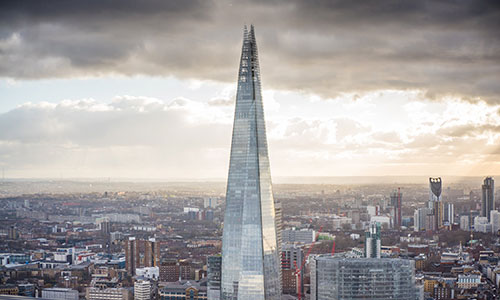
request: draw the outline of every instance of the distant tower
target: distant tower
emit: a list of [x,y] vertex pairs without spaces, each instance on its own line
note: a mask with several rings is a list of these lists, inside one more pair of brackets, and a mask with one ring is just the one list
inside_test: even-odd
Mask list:
[[144,267],[159,267],[160,265],[160,242],[153,238],[148,239],[150,240],[144,241],[145,245],[145,251],[144,255],[145,259],[144,263]]
[[111,225],[108,218],[107,218],[101,222],[100,225],[101,235],[108,237],[111,231]]
[[390,197],[391,199],[391,206],[393,207],[394,211],[394,224],[396,228],[398,228],[402,226],[402,194],[399,187],[398,188],[398,189],[393,192]]
[[430,177],[429,180],[429,188],[430,196],[429,201],[433,202],[438,201],[438,202],[442,201],[442,181],[440,177],[434,178]]
[[233,300],[246,299],[264,300],[281,299],[280,236],[280,207],[273,197],[261,88],[261,82],[254,26],[249,31],[245,28],[238,80],[228,178],[227,185],[222,247],[222,265],[221,298]]
[[483,217],[487,217],[489,222],[491,220],[490,212],[495,209],[494,183],[494,179],[491,177],[486,177],[484,180],[482,187],[482,193],[481,212],[481,216]]
[[15,226],[10,226],[8,230],[8,237],[10,240],[14,240],[18,238],[18,234],[17,230]]
[[135,238],[136,237],[130,237],[126,242],[125,248],[126,268],[127,273],[131,276],[135,275],[135,269],[140,266],[139,265],[139,249],[138,244]]
[[434,222],[434,230],[438,230],[442,227],[443,223],[443,214],[442,191],[442,181],[440,177],[434,178],[430,177],[429,180],[429,208],[433,210]]
[[454,221],[454,204],[449,202],[445,202],[443,205],[443,222],[450,226],[453,225]]
[[372,222],[370,225],[369,230],[365,232],[365,257],[370,258],[380,258],[381,256],[381,224],[377,222]]

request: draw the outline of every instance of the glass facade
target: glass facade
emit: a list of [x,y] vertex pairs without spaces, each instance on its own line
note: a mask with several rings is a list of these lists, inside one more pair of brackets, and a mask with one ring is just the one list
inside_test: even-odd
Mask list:
[[367,299],[390,300],[399,299],[412,300],[416,300],[420,298],[420,290],[415,286],[414,265],[414,261],[402,259],[376,258],[343,258],[333,257],[329,255],[320,255],[311,260],[311,300],[344,300]]
[[253,25],[249,32],[245,27],[241,59],[238,77],[238,83],[227,187],[222,250],[222,266],[221,299],[280,299],[281,293],[281,278],[278,242],[280,238],[278,228],[280,228],[280,218],[276,211],[280,205],[273,200],[271,178],[261,90],[260,75],[257,49]]
[[220,295],[221,289],[220,291],[221,281],[221,268],[222,256],[208,256],[207,259],[207,279],[208,277],[207,286],[207,292],[209,300],[220,300]]
[[494,179],[491,177],[486,177],[484,180],[482,187],[482,199],[481,212],[481,216],[489,218],[488,219],[488,221],[491,221],[491,217],[490,215],[492,210],[495,210],[494,184]]
[[443,218],[444,214],[443,214],[442,191],[442,181],[440,177],[434,178],[430,177],[429,180],[429,198],[428,207],[433,210],[434,222],[432,230],[438,231],[442,227],[443,223]]

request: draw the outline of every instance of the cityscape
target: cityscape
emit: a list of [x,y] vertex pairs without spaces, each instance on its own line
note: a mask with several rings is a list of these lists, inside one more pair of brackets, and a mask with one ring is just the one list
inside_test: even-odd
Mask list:
[[[123,3],[59,2],[45,4],[0,4],[5,29],[0,29],[0,91],[7,101],[0,109],[0,300],[58,299],[71,300],[357,300],[409,300],[500,299],[500,205],[494,179],[500,178],[500,105],[495,87],[500,73],[498,57],[492,51],[500,49],[499,34],[489,41],[489,34],[499,33],[500,7],[488,1],[412,5],[381,0],[380,5],[394,21],[379,16],[378,3],[352,4],[341,1],[275,3],[207,1]],[[403,15],[423,28],[425,39],[439,32],[430,52],[443,51],[447,54],[427,61],[428,52],[414,41],[401,47],[412,55],[399,57],[402,68],[422,67],[417,73],[377,72],[378,60],[388,54],[395,61],[399,47],[366,40],[367,52],[352,49],[352,66],[326,72],[322,65],[336,64],[321,39],[329,34],[311,25],[334,24],[344,29],[332,32],[340,43],[358,48],[357,37],[347,37],[354,25],[356,35],[377,24],[371,33],[381,38],[380,25],[391,41],[407,42],[398,28],[417,38],[396,15]],[[464,74],[489,59],[494,83],[479,75],[465,89],[462,77],[439,79],[441,83],[409,78],[418,73],[427,74],[446,65],[448,77],[458,64],[440,40],[445,38],[461,47]],[[279,68],[274,39],[317,54],[285,65],[291,69],[276,78],[273,67]],[[213,30],[194,53],[189,47],[177,48],[175,33],[196,37],[198,22]],[[177,95],[170,103],[153,97],[156,80],[199,101]],[[382,80],[367,80],[356,61],[371,53],[383,54],[370,65]],[[229,37],[235,41],[228,42],[225,54],[240,58],[229,67],[224,59],[210,53]],[[239,38],[228,32],[219,36],[221,14],[239,26]],[[467,57],[470,45],[457,36],[483,41],[485,52]],[[236,16],[253,12],[266,15],[261,31],[258,21],[246,23]],[[120,90],[152,94],[137,97],[124,93],[110,101],[98,100],[103,94]],[[336,109],[351,111],[341,118],[306,119],[315,114],[332,113]],[[303,26],[297,31],[275,32],[272,26],[290,22]],[[330,21],[340,11],[350,16],[367,17],[358,24],[343,20]],[[98,99],[61,100],[66,89],[77,97],[89,95]],[[406,108],[407,116],[394,116],[398,111],[386,107],[383,101]],[[157,56],[158,44],[165,45],[166,58]],[[306,31],[307,41],[302,44],[294,39]],[[159,24],[173,26],[163,33],[154,27]],[[115,64],[121,46],[128,52]],[[225,68],[232,69],[233,79],[225,79]],[[34,64],[27,69],[20,53]],[[159,33],[156,38],[146,38],[148,30]],[[357,84],[345,83],[347,72]],[[300,106],[294,97],[307,98]],[[199,57],[222,65],[217,68]],[[189,73],[193,63],[200,72]],[[317,64],[309,79],[310,64]],[[276,20],[270,21],[269,12],[276,13]],[[457,14],[468,22],[454,21]],[[444,29],[440,18],[445,19],[449,29]],[[74,31],[78,39],[64,35]],[[268,71],[271,89],[266,91]],[[142,45],[129,46],[138,38]],[[215,89],[216,97],[205,100]]]

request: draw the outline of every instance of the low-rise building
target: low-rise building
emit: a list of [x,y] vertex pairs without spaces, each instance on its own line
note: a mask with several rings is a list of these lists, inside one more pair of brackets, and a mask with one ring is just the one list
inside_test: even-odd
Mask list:
[[132,300],[133,298],[132,294],[130,290],[125,288],[109,288],[91,287],[86,288],[86,299],[89,300]]
[[150,282],[146,280],[139,280],[134,283],[134,300],[151,300],[151,282]]
[[206,285],[201,285],[199,282],[183,281],[172,283],[168,283],[162,286],[159,291],[160,300],[204,300],[208,299],[207,294],[207,289]]
[[77,290],[75,290],[67,288],[48,288],[42,290],[42,298],[51,299],[72,300],[78,300],[79,298],[79,294]]
[[481,283],[481,275],[477,274],[459,274],[458,277],[457,284],[458,288],[466,289],[475,288]]

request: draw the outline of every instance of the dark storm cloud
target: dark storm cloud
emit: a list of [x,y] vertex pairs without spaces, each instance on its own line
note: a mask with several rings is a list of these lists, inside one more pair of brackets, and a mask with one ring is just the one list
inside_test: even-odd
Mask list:
[[491,103],[500,103],[500,1],[234,1],[199,1],[5,1],[0,4],[0,77],[31,78],[89,76],[118,73],[128,75],[144,74],[227,81],[234,81],[241,43],[241,29],[244,22],[256,25],[264,83],[265,87],[300,90],[316,93],[326,97],[333,97],[342,92],[360,92],[379,89],[424,89],[429,97],[438,98],[448,94],[456,95],[472,100],[481,98]]

